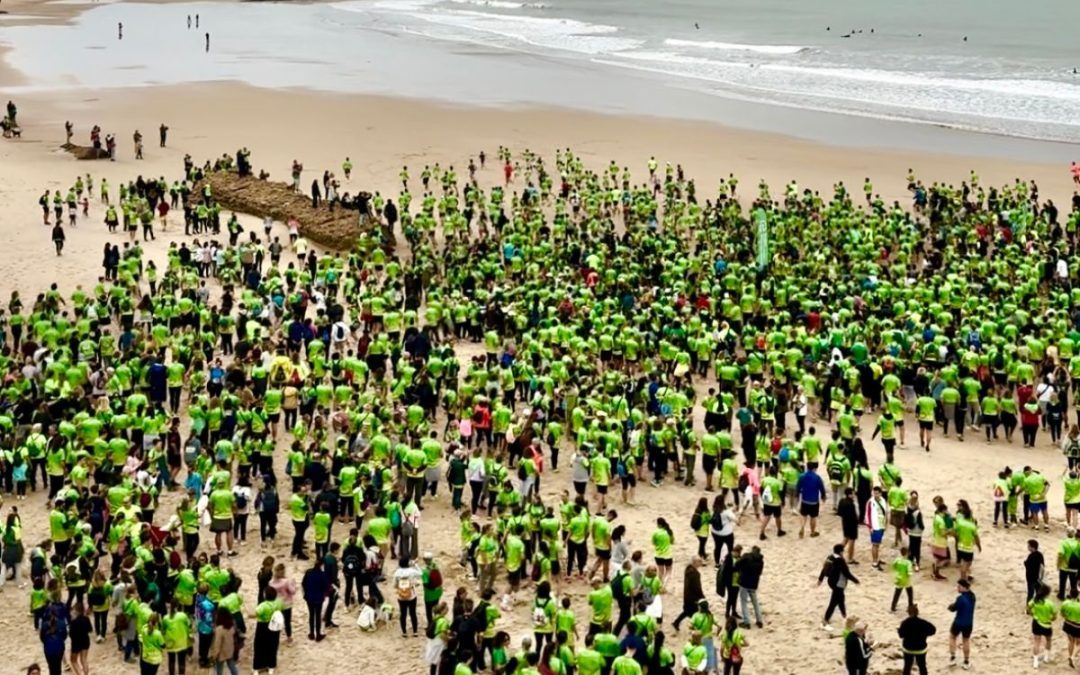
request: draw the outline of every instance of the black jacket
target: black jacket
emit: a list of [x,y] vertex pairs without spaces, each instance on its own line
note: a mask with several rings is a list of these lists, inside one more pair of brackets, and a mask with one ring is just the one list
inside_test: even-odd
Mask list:
[[923,653],[927,650],[927,639],[936,633],[936,627],[920,617],[915,616],[906,618],[899,626],[898,634],[901,639],[903,651],[909,653]]
[[854,500],[844,497],[838,503],[837,508],[837,512],[842,521],[843,525],[848,526],[858,526],[859,521],[857,508]]
[[735,570],[739,575],[738,587],[754,591],[758,588],[764,565],[763,556],[751,552],[743,555],[735,565]]
[[863,637],[853,631],[846,636],[844,641],[845,663],[849,673],[860,675],[865,675],[868,669],[872,648],[868,645]]
[[734,581],[735,567],[738,562],[729,551],[726,555],[721,567],[717,572],[716,577],[716,591],[718,595],[725,596],[727,591],[735,588],[733,581]]
[[859,583],[858,579],[851,573],[849,565],[843,555],[830,554],[825,563],[819,576],[819,584],[822,580],[826,580],[830,588],[837,588],[841,578],[843,578],[853,583]]

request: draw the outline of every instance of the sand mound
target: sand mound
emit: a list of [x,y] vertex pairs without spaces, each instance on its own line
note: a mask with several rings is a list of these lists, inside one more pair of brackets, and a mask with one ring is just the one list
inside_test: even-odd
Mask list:
[[252,176],[239,177],[236,173],[219,171],[210,174],[195,186],[194,194],[201,194],[203,182],[208,181],[216,201],[228,209],[260,217],[269,217],[282,222],[295,218],[299,223],[301,233],[311,241],[328,248],[346,250],[354,248],[357,238],[363,230],[360,224],[358,211],[337,207],[332,210],[322,205],[318,208],[312,208],[310,199],[294,191],[289,184],[262,180]]
[[91,146],[82,146],[69,143],[65,143],[61,147],[66,151],[74,155],[76,159],[83,160],[89,160],[108,159],[110,154],[103,148],[95,148]]

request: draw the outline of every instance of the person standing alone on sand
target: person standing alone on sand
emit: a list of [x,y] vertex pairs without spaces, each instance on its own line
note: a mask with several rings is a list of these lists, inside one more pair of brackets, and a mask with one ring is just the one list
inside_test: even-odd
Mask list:
[[859,580],[852,574],[844,556],[845,544],[836,544],[833,549],[833,553],[827,558],[818,579],[818,585],[827,580],[831,595],[822,623],[822,628],[827,631],[832,631],[830,621],[834,611],[838,610],[843,618],[847,619],[845,594],[848,582],[858,584]]
[[914,666],[917,665],[921,675],[927,675],[928,671],[926,664],[927,642],[928,638],[936,633],[936,627],[932,624],[919,616],[918,606],[912,603],[908,607],[908,617],[899,625],[898,634],[901,639],[901,646],[903,658],[903,675],[911,675]]
[[167,134],[169,129],[169,127],[163,123],[162,123],[159,128],[160,145],[161,149],[166,147]]
[[52,233],[52,240],[55,246],[57,255],[58,256],[62,255],[62,250],[66,237],[64,230],[61,224],[58,221],[53,228]]
[[975,594],[970,590],[970,583],[965,579],[960,579],[957,585],[958,596],[948,609],[956,614],[950,629],[949,647],[950,655],[950,666],[955,666],[957,642],[962,642],[963,661],[962,668],[966,670],[970,668],[970,638],[973,630],[975,606],[976,602]]

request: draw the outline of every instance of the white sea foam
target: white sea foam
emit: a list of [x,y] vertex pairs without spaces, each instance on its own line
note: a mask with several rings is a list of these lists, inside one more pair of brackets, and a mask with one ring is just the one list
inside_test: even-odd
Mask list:
[[448,0],[455,4],[479,6],[500,9],[543,9],[547,7],[544,3],[512,2],[504,0]]
[[[445,39],[460,39],[473,42],[477,32],[489,36],[492,46],[519,47],[526,45],[542,48],[591,55],[611,53],[640,47],[643,43],[639,40],[615,35],[621,31],[617,26],[590,23],[578,20],[550,17],[540,17],[434,7],[432,0],[383,0],[373,5],[378,9],[404,15],[411,19],[437,25],[447,29],[449,33],[439,36]],[[334,8],[362,12],[371,6],[358,2],[335,3]],[[461,31],[456,36],[452,31]]]
[[671,38],[663,40],[665,45],[675,47],[705,50],[749,52],[772,55],[790,55],[808,51],[810,47],[789,45],[768,45],[733,43],[710,41],[697,41]]

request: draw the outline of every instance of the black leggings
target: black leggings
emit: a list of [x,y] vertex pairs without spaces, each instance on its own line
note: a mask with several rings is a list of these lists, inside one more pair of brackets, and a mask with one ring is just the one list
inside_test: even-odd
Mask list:
[[914,605],[914,595],[912,587],[909,586],[905,588],[894,588],[894,591],[892,600],[891,609],[895,611],[902,593],[906,592],[908,600],[908,606]]
[[737,663],[727,660],[723,661],[723,675],[739,675],[742,665],[741,661]]
[[723,547],[726,546],[729,552],[732,550],[734,541],[734,533],[726,535],[718,535],[714,533],[712,536],[714,543],[714,564],[719,565],[721,561]]
[[97,636],[104,638],[107,636],[108,628],[108,610],[100,611],[94,610],[94,629]]
[[414,636],[418,631],[417,604],[417,599],[407,600],[402,600],[398,599],[399,611],[399,618],[402,635],[406,634],[406,614],[411,620],[412,629]]
[[307,601],[307,605],[309,616],[309,636],[318,636],[322,635],[322,600],[317,602]]
[[577,561],[580,573],[584,574],[587,558],[587,548],[585,542],[578,543],[568,540],[567,542],[568,556],[566,574],[568,578],[571,575],[575,560]]
[[186,669],[187,651],[181,651],[179,652],[168,652],[167,656],[168,662],[168,669],[169,675],[185,675]]
[[912,675],[913,666],[917,664],[921,675],[927,675],[926,654],[915,654],[903,653],[903,675]]
[[824,621],[827,622],[831,620],[834,611],[839,610],[841,616],[846,618],[846,602],[845,589],[841,588],[832,588],[831,595],[824,617]]

